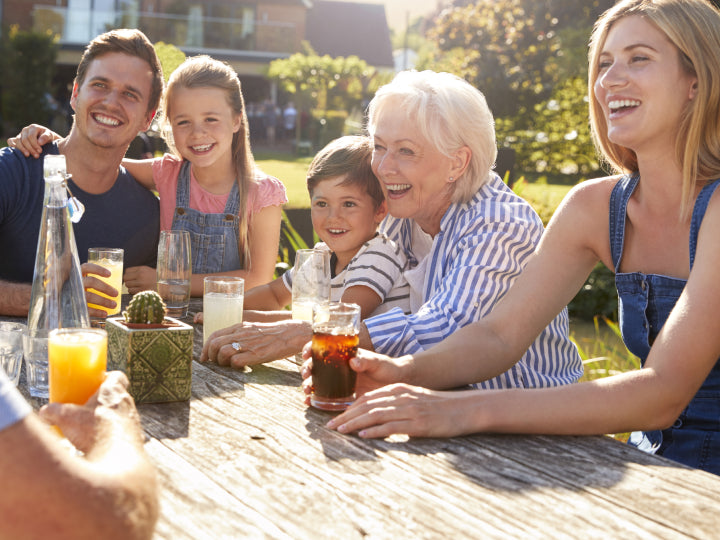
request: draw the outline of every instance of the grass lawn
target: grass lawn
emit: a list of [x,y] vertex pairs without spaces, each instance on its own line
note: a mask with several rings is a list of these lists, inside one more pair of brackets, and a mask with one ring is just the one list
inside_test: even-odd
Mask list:
[[298,157],[287,153],[258,151],[254,153],[255,160],[259,168],[266,173],[279,179],[283,182],[286,188],[289,202],[285,206],[289,208],[310,208],[310,202],[305,181],[307,170],[313,157]]

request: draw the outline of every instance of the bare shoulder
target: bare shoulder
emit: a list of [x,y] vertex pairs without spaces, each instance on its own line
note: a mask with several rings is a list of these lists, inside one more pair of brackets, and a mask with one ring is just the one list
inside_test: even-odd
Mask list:
[[566,216],[572,216],[572,219],[578,219],[582,216],[591,219],[602,219],[606,220],[609,210],[609,205],[610,195],[620,176],[610,176],[601,178],[583,181],[572,188],[565,197],[559,206],[553,219],[554,222],[558,218]]
[[702,222],[700,232],[702,235],[703,230],[710,230],[715,236],[715,232],[720,226],[720,187],[715,189],[708,203]]
[[572,200],[574,204],[580,204],[589,206],[593,206],[597,204],[603,205],[606,211],[610,196],[612,190],[622,176],[617,175],[599,178],[586,180],[578,184],[571,189],[566,197],[568,201]]
[[606,265],[610,263],[609,236],[609,207],[610,195],[620,176],[610,176],[601,178],[584,181],[571,189],[561,203],[552,218],[548,226],[549,235],[558,236],[565,245],[571,245],[578,249],[583,249],[593,253],[595,257],[603,261]]

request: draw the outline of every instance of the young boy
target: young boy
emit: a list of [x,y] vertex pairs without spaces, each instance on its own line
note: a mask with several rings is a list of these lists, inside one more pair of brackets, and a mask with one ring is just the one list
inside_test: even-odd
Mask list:
[[[311,217],[314,230],[322,241],[316,245],[315,249],[328,249],[331,253],[331,300],[356,303],[361,307],[362,319],[399,306],[405,313],[409,313],[409,287],[403,276],[407,260],[404,254],[395,243],[377,232],[377,227],[387,213],[383,192],[371,168],[372,147],[368,138],[360,136],[345,136],[332,141],[315,156],[307,175],[307,184],[311,200]],[[293,268],[282,276],[267,284],[255,287],[245,293],[244,310],[279,310],[291,304]]]

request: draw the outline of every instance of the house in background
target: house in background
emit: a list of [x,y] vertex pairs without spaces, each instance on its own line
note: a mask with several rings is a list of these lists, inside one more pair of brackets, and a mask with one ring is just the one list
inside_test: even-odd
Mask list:
[[306,24],[306,38],[318,55],[343,56],[357,56],[372,66],[382,70],[392,70],[394,66],[390,36],[384,5],[378,4],[339,2],[316,0],[308,12]]
[[175,45],[187,55],[208,54],[233,66],[240,76],[246,101],[259,102],[267,98],[276,99],[276,89],[262,74],[271,61],[301,51],[302,40],[308,40],[318,53],[334,56],[356,55],[376,68],[392,70],[393,65],[388,26],[383,5],[306,0],[0,0],[0,14],[3,26],[17,24],[22,29],[51,30],[58,34],[60,49],[57,61],[56,93],[65,93],[72,81],[82,52],[89,41],[99,34],[113,28],[139,28],[155,43],[160,41]]

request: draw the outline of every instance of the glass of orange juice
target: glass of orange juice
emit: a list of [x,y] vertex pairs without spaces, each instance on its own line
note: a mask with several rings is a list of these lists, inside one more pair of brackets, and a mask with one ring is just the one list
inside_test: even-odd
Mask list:
[[64,328],[54,330],[49,333],[48,346],[49,376],[49,402],[84,404],[98,389],[104,379],[107,366],[107,334],[104,329],[92,328]]
[[116,301],[116,308],[109,308],[90,303],[88,303],[88,307],[99,309],[106,311],[108,316],[118,314],[121,308],[122,283],[124,250],[120,248],[88,248],[88,261],[106,268],[111,272],[110,277],[95,276],[99,279],[114,288],[118,291],[116,296],[109,296],[94,289],[88,289],[101,296]]

